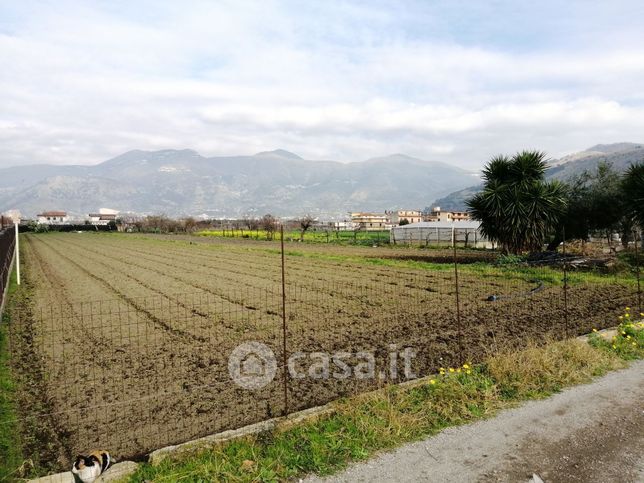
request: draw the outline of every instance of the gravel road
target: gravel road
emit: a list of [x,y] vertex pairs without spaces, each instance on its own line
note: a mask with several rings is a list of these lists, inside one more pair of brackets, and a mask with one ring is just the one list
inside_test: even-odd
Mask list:
[[367,462],[353,465],[344,472],[327,479],[311,477],[306,482],[529,482],[535,473],[545,482],[644,482],[644,361],[638,361],[626,369],[612,373],[590,384],[574,387],[545,400],[529,402],[517,408],[501,412],[494,418],[464,426],[448,429],[435,436],[419,442],[404,446],[390,453],[382,454]]

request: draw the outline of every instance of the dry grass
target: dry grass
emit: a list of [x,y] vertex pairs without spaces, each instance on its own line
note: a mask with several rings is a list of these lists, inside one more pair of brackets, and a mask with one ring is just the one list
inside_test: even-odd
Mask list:
[[445,427],[457,425],[493,415],[499,409],[511,406],[522,400],[544,397],[567,386],[591,381],[592,377],[627,365],[618,352],[596,348],[579,340],[567,340],[496,355],[477,367],[445,368],[435,378],[423,381],[412,387],[395,386],[337,402],[335,413],[327,417],[295,427],[229,443],[179,461],[165,460],[158,466],[144,465],[131,481],[176,481],[180,479],[203,481],[285,481],[309,473],[328,474],[344,467],[348,462],[364,459],[376,452],[389,449],[436,433]]
[[587,343],[573,339],[554,342],[541,346],[532,345],[525,349],[493,356],[487,362],[487,371],[494,380],[503,399],[523,399],[544,397],[567,386],[588,382],[595,376],[601,375],[610,370],[624,367],[627,363],[614,354],[596,350]]

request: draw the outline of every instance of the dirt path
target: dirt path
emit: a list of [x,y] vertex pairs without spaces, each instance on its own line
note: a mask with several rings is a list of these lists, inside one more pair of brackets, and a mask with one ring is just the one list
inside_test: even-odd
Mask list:
[[546,482],[644,482],[644,361],[640,361],[623,370],[606,376],[591,384],[571,388],[546,400],[530,402],[518,408],[503,412],[493,419],[446,430],[434,437],[409,445],[365,463],[354,465],[345,472],[327,480],[311,478],[306,481],[361,482],[415,482],[419,481],[452,482],[528,482],[534,472]]

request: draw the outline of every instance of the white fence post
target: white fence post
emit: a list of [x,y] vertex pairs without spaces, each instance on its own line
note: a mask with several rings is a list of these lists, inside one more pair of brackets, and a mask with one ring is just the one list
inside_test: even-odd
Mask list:
[[19,286],[21,282],[20,269],[20,265],[19,242],[19,227],[17,222],[14,223],[15,229],[15,240],[14,245],[16,260],[16,267],[17,283]]

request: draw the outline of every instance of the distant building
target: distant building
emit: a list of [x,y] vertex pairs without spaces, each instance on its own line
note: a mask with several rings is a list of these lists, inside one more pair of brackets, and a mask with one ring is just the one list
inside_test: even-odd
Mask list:
[[467,212],[459,212],[451,211],[453,212],[448,212],[448,220],[456,222],[461,221],[471,221],[471,215]]
[[97,213],[90,213],[88,216],[90,224],[95,225],[106,225],[111,222],[115,222],[119,212],[120,211],[106,208],[100,208]]
[[329,226],[332,230],[337,231],[351,231],[355,229],[356,228],[355,224],[351,221],[347,221],[346,220],[342,221],[337,221],[329,222]]
[[385,213],[389,219],[389,223],[395,226],[400,224],[401,220],[407,220],[408,223],[417,223],[422,221],[422,212],[417,210],[397,210],[393,211],[385,211]]
[[376,231],[389,229],[387,215],[376,213],[352,212],[350,214],[352,223],[354,224],[354,229],[358,229],[368,231]]
[[118,215],[120,211],[112,209],[108,208],[100,208],[98,211],[99,214],[104,215]]
[[422,217],[421,221],[428,222],[438,222],[436,221],[445,222],[471,221],[471,217],[468,211],[442,211],[440,207],[434,207],[429,213],[425,213]]
[[90,223],[93,225],[106,225],[111,222],[115,222],[117,214],[108,214],[94,213],[88,215]]
[[66,212],[62,211],[46,211],[37,215],[37,220],[38,224],[49,225],[63,225],[68,223],[69,218]]
[[11,226],[15,223],[20,224],[21,220],[21,215],[20,211],[16,210],[8,210],[0,215],[0,230],[6,227]]

